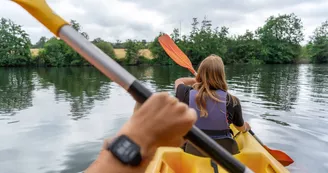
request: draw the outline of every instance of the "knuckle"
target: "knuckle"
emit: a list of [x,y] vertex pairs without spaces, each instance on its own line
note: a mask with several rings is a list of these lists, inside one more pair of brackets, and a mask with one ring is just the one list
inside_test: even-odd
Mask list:
[[154,99],[151,101],[159,101],[165,99],[166,95],[164,92],[159,92],[161,93],[154,93],[152,98]]
[[186,104],[179,102],[178,101],[177,108],[176,109],[178,113],[185,113],[183,112],[187,111],[188,107]]
[[191,108],[190,107],[186,113],[186,117],[185,115],[186,119],[186,123],[191,124],[189,125],[193,125],[196,121],[197,119],[197,115],[195,110]]
[[160,92],[162,93],[158,93],[158,95],[157,100],[162,101],[167,100],[169,95],[168,94],[167,92]]

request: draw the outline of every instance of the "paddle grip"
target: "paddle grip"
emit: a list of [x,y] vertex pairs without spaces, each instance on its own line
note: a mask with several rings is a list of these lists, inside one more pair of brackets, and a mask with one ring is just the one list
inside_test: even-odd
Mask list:
[[130,85],[130,86],[127,91],[131,94],[134,99],[139,103],[144,103],[152,94],[152,92],[143,85],[142,85],[140,81],[136,80]]

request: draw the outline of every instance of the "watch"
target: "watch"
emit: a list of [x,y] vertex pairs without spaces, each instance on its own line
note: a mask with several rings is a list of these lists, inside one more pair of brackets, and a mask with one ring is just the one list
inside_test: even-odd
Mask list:
[[120,135],[111,142],[113,143],[110,143],[107,149],[122,163],[126,165],[135,166],[137,166],[141,164],[142,158],[140,151],[140,147],[126,135]]

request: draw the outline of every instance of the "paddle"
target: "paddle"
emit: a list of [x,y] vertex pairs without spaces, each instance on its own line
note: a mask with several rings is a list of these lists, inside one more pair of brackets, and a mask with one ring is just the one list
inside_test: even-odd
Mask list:
[[[45,26],[54,34],[63,40],[76,51],[99,70],[105,75],[117,83],[133,96],[132,97],[139,103],[144,103],[153,93],[145,87],[133,76],[115,61],[95,46],[74,29],[63,19],[59,16],[55,14],[44,0],[12,0],[21,6]],[[239,173],[252,172],[252,171],[232,156],[224,149],[194,125],[191,130],[186,134],[185,138],[198,147],[211,157],[218,164],[230,172],[235,172]]]
[[275,150],[271,149],[262,143],[262,142],[255,134],[252,130],[249,130],[249,133],[253,135],[253,136],[267,151],[280,162],[283,166],[287,166],[293,163],[294,161],[285,153],[279,150]]
[[[165,51],[177,64],[188,69],[189,71],[195,75],[196,73],[189,59],[174,42],[167,34],[164,34],[158,38],[158,40]],[[282,165],[287,166],[294,162],[287,154],[281,151],[277,150],[273,150],[269,148],[260,141],[251,130],[249,132],[253,135],[258,142],[277,160],[282,164]]]

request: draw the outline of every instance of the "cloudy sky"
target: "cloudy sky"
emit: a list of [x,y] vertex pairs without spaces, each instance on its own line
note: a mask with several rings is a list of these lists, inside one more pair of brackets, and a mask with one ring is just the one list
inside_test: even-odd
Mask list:
[[[171,33],[174,28],[179,28],[181,23],[182,33],[189,33],[191,27],[190,26],[193,16],[203,20],[205,15],[211,20],[214,26],[225,26],[229,27],[230,34],[240,34],[244,33],[246,29],[254,30],[258,27],[263,25],[266,19],[271,15],[275,15],[289,13],[294,13],[301,18],[304,25],[305,40],[312,33],[314,29],[324,21],[328,19],[328,0],[174,0],[170,1],[166,0],[68,0],[46,0],[53,10],[66,20],[75,19],[82,25],[84,31],[88,33],[91,39],[99,37],[109,41],[132,39],[145,39],[149,41],[153,39],[159,32]],[[30,36],[34,44],[41,36],[49,37],[53,35],[32,17],[23,9],[13,2],[6,0],[2,0],[0,7],[0,17],[10,18],[14,22],[23,26]]]

